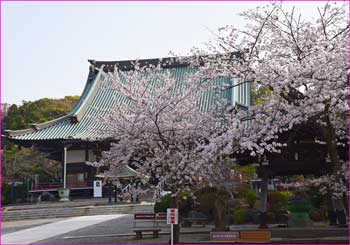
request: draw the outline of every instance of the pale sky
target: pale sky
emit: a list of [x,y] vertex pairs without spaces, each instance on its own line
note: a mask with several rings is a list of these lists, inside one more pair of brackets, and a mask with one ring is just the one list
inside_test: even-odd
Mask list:
[[[124,2],[2,2],[1,37],[2,48],[1,57],[2,61],[1,88],[1,102],[20,104],[22,100],[31,101],[43,98],[61,98],[67,95],[80,95],[86,82],[89,66],[88,59],[103,60],[123,60],[127,59],[167,57],[170,51],[186,55],[193,46],[202,46],[206,42],[213,38],[212,32],[225,25],[230,24],[244,26],[245,21],[237,14],[244,10],[268,3],[265,2]],[[314,16],[318,13],[316,7],[325,4],[318,2],[287,2],[288,6],[295,5],[298,11],[309,16]]]

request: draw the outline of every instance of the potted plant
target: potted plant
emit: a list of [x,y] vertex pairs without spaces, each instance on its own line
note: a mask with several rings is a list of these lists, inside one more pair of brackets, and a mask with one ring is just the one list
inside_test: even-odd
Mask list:
[[288,201],[288,209],[291,213],[290,218],[290,225],[293,226],[305,226],[309,224],[310,222],[309,212],[311,208],[311,204],[307,201],[301,193],[296,193],[295,196]]

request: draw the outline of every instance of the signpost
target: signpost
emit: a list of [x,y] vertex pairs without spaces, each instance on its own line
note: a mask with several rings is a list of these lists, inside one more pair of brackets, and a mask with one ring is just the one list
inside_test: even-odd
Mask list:
[[94,180],[93,183],[93,196],[96,197],[102,197],[102,181],[100,180]]
[[171,226],[171,245],[173,245],[173,235],[174,237],[173,226],[174,224],[178,224],[178,209],[174,208],[168,208],[167,211],[167,224],[170,224]]

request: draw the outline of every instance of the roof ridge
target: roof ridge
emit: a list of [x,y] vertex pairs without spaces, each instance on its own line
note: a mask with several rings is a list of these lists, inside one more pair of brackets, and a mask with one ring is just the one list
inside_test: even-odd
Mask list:
[[36,130],[38,130],[54,125],[52,124],[58,123],[64,120],[65,119],[69,118],[71,112],[69,113],[68,114],[58,118],[54,119],[51,120],[43,123],[33,124],[32,123],[32,127]]
[[[24,134],[28,134],[51,126],[61,122],[69,118],[71,122],[74,123],[78,122],[79,119],[80,121],[81,116],[79,112],[82,106],[85,106],[85,102],[86,98],[88,98],[90,94],[91,87],[89,88],[88,86],[91,81],[94,83],[98,75],[93,78],[93,74],[96,70],[92,67],[90,67],[89,75],[82,93],[77,103],[68,114],[65,115],[58,118],[53,119],[49,121],[41,123],[35,123],[31,124],[31,128],[16,130],[5,130],[5,135],[12,137]],[[89,94],[85,97],[84,94]],[[86,110],[85,108],[84,113]]]
[[164,57],[166,58],[162,58],[140,59],[131,60],[111,61],[98,61],[91,59],[87,60],[91,63],[90,64],[96,67],[101,68],[105,71],[109,72],[110,71],[114,71],[114,68],[117,66],[119,70],[125,71],[132,70],[137,62],[141,67],[146,66],[155,65],[153,66],[160,65],[164,68],[173,68],[183,66],[188,66],[190,62],[184,61],[180,61],[175,57]]
[[91,86],[87,92],[86,96],[83,99],[81,104],[71,116],[71,122],[75,123],[79,122],[81,118],[82,118],[92,101],[98,90],[98,84],[100,84],[99,80],[100,82],[101,73],[104,71],[100,70],[93,80],[90,82],[92,83]]
[[230,59],[234,58],[240,58],[242,54],[239,52],[230,52],[228,53],[218,54],[194,55],[182,56],[180,57],[172,56],[160,58],[138,59],[127,60],[109,61],[105,61],[90,59],[88,59],[88,62],[95,67],[102,68],[106,71],[114,71],[115,66],[117,66],[119,70],[125,71],[132,70],[136,62],[142,67],[143,66],[155,65],[159,65],[163,68],[176,68],[184,66],[189,66],[191,63],[191,59],[197,59],[204,64],[204,59],[209,58],[215,56],[226,56]]

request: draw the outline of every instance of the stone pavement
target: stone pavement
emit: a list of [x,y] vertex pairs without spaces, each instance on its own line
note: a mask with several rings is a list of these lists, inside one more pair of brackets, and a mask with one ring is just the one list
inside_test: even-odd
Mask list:
[[[6,233],[2,239],[2,243],[25,244],[33,243],[38,244],[119,244],[169,243],[170,234],[169,225],[164,224],[160,224],[161,232],[159,238],[154,238],[150,235],[145,235],[143,239],[136,239],[133,229],[133,215],[103,215],[99,216],[88,216],[65,219],[56,221],[52,219],[50,224],[39,225],[41,221],[34,221],[32,225],[37,225],[35,227],[11,233]],[[331,243],[348,243],[348,230],[328,227],[317,225],[319,226],[304,228],[279,228],[271,226],[272,237],[273,237],[272,243]],[[181,228],[180,242],[187,243],[207,243],[209,240],[209,233],[214,226],[210,225],[204,228],[197,226],[189,228]],[[257,225],[236,225],[229,227],[233,230],[257,230]],[[147,227],[152,226],[152,222],[138,222],[136,227]],[[23,223],[23,227],[30,224],[31,223]]]
[[1,244],[30,244],[51,237],[55,236],[59,236],[68,232],[80,229],[113,219],[117,219],[126,215],[121,214],[116,215],[99,215],[78,217],[72,218],[38,226],[6,234],[1,237]]
[[30,228],[41,225],[55,222],[65,219],[63,218],[55,218],[51,219],[44,219],[28,220],[8,221],[6,222],[2,221],[1,226],[1,233],[2,235],[13,232],[21,230]]
[[31,219],[46,219],[74,217],[96,215],[123,214],[131,214],[141,212],[153,212],[154,207],[153,203],[143,201],[140,203],[123,203],[111,204],[105,203],[93,204],[90,202],[94,200],[88,200],[84,202],[75,202],[77,201],[62,203],[56,203],[31,205],[27,205],[12,207],[7,207],[3,209],[2,216],[2,221],[28,220]]
[[[69,207],[73,207],[96,206],[106,206],[110,205],[108,199],[109,198],[87,198],[85,199],[74,199],[68,202],[62,202],[58,201],[50,202],[41,202],[30,204],[21,204],[7,205],[1,208],[2,211],[11,211],[26,210],[42,208],[52,208]],[[153,201],[149,198],[144,198],[139,204],[143,205],[152,204],[153,204]],[[137,204],[136,203],[132,203],[128,201],[123,201],[125,202],[118,201],[117,205]],[[113,198],[112,199],[112,205],[116,205]]]

